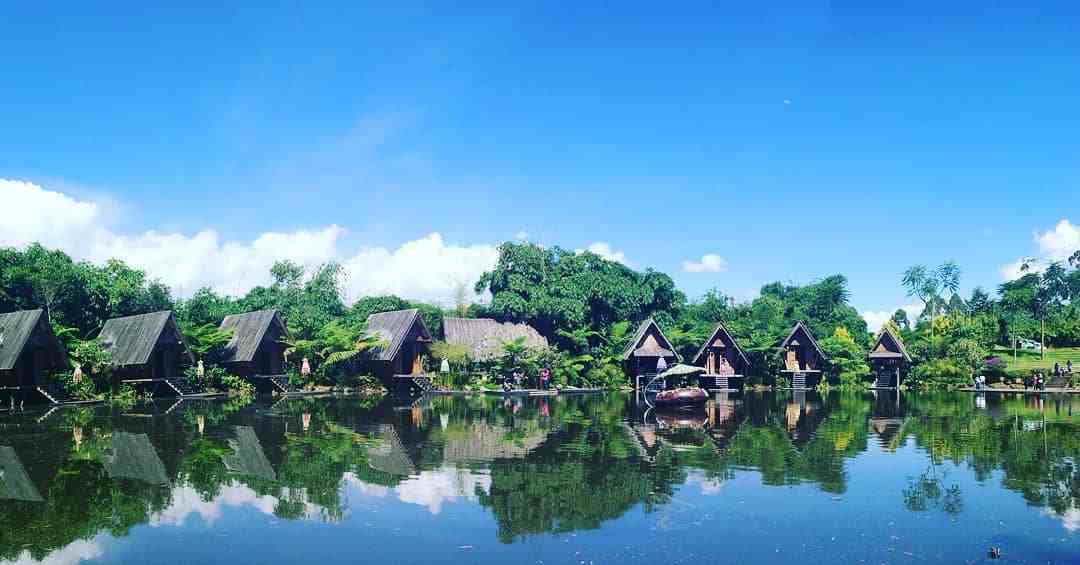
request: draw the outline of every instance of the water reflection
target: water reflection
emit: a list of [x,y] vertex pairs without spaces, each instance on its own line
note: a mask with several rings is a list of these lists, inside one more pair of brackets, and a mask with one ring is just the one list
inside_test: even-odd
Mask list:
[[[426,524],[416,541],[494,538],[509,548],[528,538],[608,529],[629,548],[643,542],[623,526],[646,523],[653,532],[685,532],[690,545],[702,520],[725,520],[729,529],[747,528],[746,540],[768,545],[792,512],[772,497],[783,494],[799,512],[835,512],[838,499],[850,515],[864,515],[871,507],[894,525],[915,516],[945,516],[960,528],[984,528],[987,513],[1010,511],[1011,544],[1037,543],[1023,532],[1047,527],[1048,518],[1067,536],[1080,527],[1079,417],[1073,418],[1073,397],[1005,397],[997,395],[910,395],[881,391],[863,395],[821,395],[805,392],[714,396],[702,409],[660,413],[625,395],[541,397],[432,397],[401,405],[342,398],[158,402],[123,410],[99,406],[0,415],[0,559],[39,560],[64,550],[82,557],[119,558],[104,547],[150,543],[143,527],[230,529],[244,512],[248,532],[274,528],[276,539],[308,545],[301,533],[280,529],[280,521],[328,524],[326,547],[403,532],[401,524]],[[410,560],[451,556],[427,554],[423,544],[382,544],[386,552]],[[215,551],[210,540],[186,544],[185,552]],[[912,521],[912,536],[931,525]],[[726,503],[721,508],[703,498],[711,495]],[[1032,510],[1016,514],[1014,499]],[[638,556],[660,549],[636,547]],[[929,529],[920,543],[934,543]],[[869,549],[851,544],[852,555]]]

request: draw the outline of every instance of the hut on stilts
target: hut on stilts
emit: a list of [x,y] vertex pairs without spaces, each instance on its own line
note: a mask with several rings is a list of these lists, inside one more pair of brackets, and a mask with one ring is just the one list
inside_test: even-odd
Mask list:
[[70,399],[61,386],[50,378],[52,373],[69,369],[68,359],[63,347],[53,332],[47,316],[43,310],[37,309],[0,314],[0,389],[9,404],[28,402],[44,402],[57,404]]
[[902,383],[902,379],[911,364],[912,360],[900,338],[886,325],[879,334],[874,345],[868,355],[868,360],[875,378],[873,388],[891,390],[898,389]]
[[746,374],[750,366],[750,361],[743,350],[723,323],[720,322],[695,356],[692,364],[705,368],[705,373],[699,377],[699,385],[708,390],[729,391],[741,391],[744,387]]
[[813,389],[819,382],[828,359],[824,352],[820,347],[809,328],[800,320],[780,345],[782,351],[784,368],[780,371],[787,376],[791,388],[798,390]]
[[219,328],[224,331],[231,331],[232,335],[224,350],[222,361],[223,367],[232,374],[243,377],[254,385],[259,392],[272,392],[287,393],[292,391],[286,373],[285,360],[286,340],[289,336],[286,324],[279,312],[271,309],[226,316]]
[[429,353],[432,337],[417,308],[372,314],[367,321],[367,333],[378,337],[382,344],[374,349],[369,356],[369,365],[373,374],[391,391],[401,394],[412,394],[425,392],[433,387],[429,378],[425,375],[424,362]]
[[622,358],[624,369],[630,377],[636,390],[640,390],[647,385],[657,374],[657,367],[663,359],[663,367],[674,364],[679,358],[672,345],[653,318],[648,318],[642,322],[624,351]]
[[115,376],[121,381],[158,396],[188,396],[200,392],[182,376],[181,364],[193,365],[195,360],[185,343],[172,310],[111,319],[104,324],[98,339],[110,354]]

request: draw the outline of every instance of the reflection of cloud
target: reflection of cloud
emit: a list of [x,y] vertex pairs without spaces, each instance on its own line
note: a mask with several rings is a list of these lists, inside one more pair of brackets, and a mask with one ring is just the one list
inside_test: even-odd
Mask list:
[[385,498],[390,492],[390,488],[386,486],[365,482],[357,477],[354,473],[348,472],[343,475],[343,482],[347,485],[354,487],[362,495],[379,498]]
[[715,495],[720,493],[724,485],[724,481],[714,478],[709,478],[699,473],[694,473],[687,477],[686,485],[695,484],[699,486],[701,494],[705,496]]
[[1062,526],[1069,532],[1075,532],[1080,530],[1080,509],[1075,508],[1071,508],[1060,514],[1051,509],[1047,508],[1043,510],[1043,514],[1052,517],[1057,518],[1062,522]]
[[28,551],[24,551],[13,561],[3,561],[2,563],[11,563],[21,565],[39,564],[46,565],[74,565],[83,561],[100,558],[103,554],[102,549],[98,542],[94,540],[77,540],[58,550],[51,553],[40,561],[33,558]]
[[425,506],[433,514],[440,514],[443,502],[452,502],[457,499],[476,500],[475,492],[478,487],[486,491],[490,489],[491,479],[487,474],[476,474],[470,471],[446,468],[435,471],[425,471],[416,476],[399,484],[395,489],[399,499],[403,502]]
[[220,494],[211,501],[205,501],[193,488],[185,486],[175,488],[172,492],[172,502],[167,508],[152,516],[149,522],[154,527],[164,525],[176,526],[183,525],[190,516],[198,514],[207,524],[212,524],[220,518],[224,507],[229,506],[235,507],[250,506],[265,514],[272,515],[278,500],[271,496],[260,496],[248,487],[237,483],[222,487]]

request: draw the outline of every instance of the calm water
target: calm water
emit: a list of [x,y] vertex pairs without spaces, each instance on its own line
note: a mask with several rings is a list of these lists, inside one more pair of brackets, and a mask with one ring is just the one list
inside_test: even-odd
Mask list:
[[165,402],[124,410],[99,407],[0,415],[0,561],[92,562],[521,563],[712,563],[983,562],[989,546],[1001,546],[1005,563],[1080,563],[1080,399],[889,395],[750,394],[716,397],[701,413],[659,414],[644,410],[627,394],[511,400],[491,397],[440,397],[402,406],[341,398],[238,402],[231,401]]

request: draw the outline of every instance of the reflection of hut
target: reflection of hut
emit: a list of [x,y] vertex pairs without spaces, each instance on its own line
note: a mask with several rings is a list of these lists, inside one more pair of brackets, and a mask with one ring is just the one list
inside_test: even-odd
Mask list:
[[223,456],[223,462],[228,470],[234,473],[251,476],[271,481],[276,479],[276,475],[262,448],[261,444],[252,427],[248,426],[235,426],[233,438],[228,439],[229,446],[233,450],[231,454]]
[[445,342],[466,347],[471,358],[478,361],[488,360],[499,355],[503,344],[523,338],[526,347],[541,348],[548,345],[547,339],[532,327],[523,323],[501,323],[492,319],[443,318]]
[[367,453],[369,466],[378,471],[391,475],[405,477],[412,476],[417,473],[416,467],[402,442],[393,425],[385,424],[379,426],[378,438],[379,444],[369,449]]
[[800,320],[780,345],[784,356],[784,367],[782,371],[790,377],[790,386],[795,389],[812,388],[816,386],[827,361],[827,357],[816,341],[812,333],[806,325]]
[[677,361],[678,357],[672,345],[652,317],[642,322],[623,353],[622,359],[625,369],[634,380],[635,388],[639,388],[647,383],[647,378],[655,376],[657,365],[660,359],[664,359],[669,365]]
[[886,326],[880,333],[868,356],[868,360],[875,376],[874,388],[889,389],[897,389],[901,384],[903,375],[910,365],[912,360],[900,338]]
[[282,342],[289,336],[285,322],[276,310],[263,310],[248,313],[226,316],[219,329],[233,333],[224,351],[222,365],[232,373],[244,377],[279,375],[285,374],[284,357],[285,346]]
[[744,376],[749,368],[750,364],[749,360],[742,349],[723,323],[719,323],[709,338],[705,341],[693,360],[693,364],[704,368],[706,373],[699,378],[704,388],[716,390],[742,390],[744,382]]
[[18,457],[13,447],[7,446],[0,446],[0,499],[16,500],[32,502],[40,502],[44,500],[30,478],[21,461]]
[[111,449],[104,455],[102,463],[109,475],[114,479],[129,479],[138,480],[146,483],[162,485],[168,483],[168,477],[164,465],[160,459],[146,434],[136,434],[125,432],[113,432],[112,437]]
[[116,372],[122,380],[137,381],[175,379],[180,375],[179,369],[182,361],[194,364],[194,358],[187,348],[172,311],[162,311],[153,313],[111,319],[106,322],[100,333],[99,339],[109,352]]
[[383,343],[372,352],[371,359],[373,372],[385,383],[390,383],[393,377],[399,375],[420,375],[424,374],[423,361],[428,351],[432,338],[430,333],[417,309],[402,310],[372,314],[367,321],[367,333],[378,337]]
[[447,439],[443,450],[445,462],[489,462],[497,459],[522,458],[542,444],[547,439],[547,431],[536,429],[525,433],[523,437],[516,437],[513,429],[481,422],[470,427],[464,436],[455,436]]
[[33,390],[37,387],[49,384],[48,374],[68,368],[68,360],[63,348],[55,336],[43,309],[12,312],[0,315],[0,389],[14,389]]

